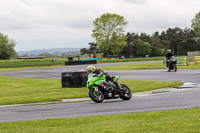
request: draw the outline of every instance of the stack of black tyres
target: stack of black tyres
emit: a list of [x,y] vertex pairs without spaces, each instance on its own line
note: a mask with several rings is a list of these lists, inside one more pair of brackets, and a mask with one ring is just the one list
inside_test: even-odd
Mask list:
[[65,61],[65,65],[67,66],[68,65],[76,65],[89,64],[97,64],[97,61],[95,60],[89,60],[85,61]]
[[61,75],[62,88],[63,87],[86,87],[88,75],[86,71],[79,71],[75,72],[63,72]]

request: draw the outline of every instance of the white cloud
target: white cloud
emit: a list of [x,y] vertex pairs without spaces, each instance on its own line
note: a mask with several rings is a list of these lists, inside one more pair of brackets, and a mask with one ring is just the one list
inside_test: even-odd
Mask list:
[[134,4],[143,4],[147,2],[147,0],[123,0],[124,2],[128,2]]
[[170,27],[182,27],[180,28],[190,27],[191,20],[199,10],[200,4],[199,0],[126,0],[11,0],[0,0],[0,32],[7,34],[11,38],[15,39],[18,43],[15,49],[20,50],[35,49],[57,47],[87,47],[89,42],[94,41],[91,36],[93,27],[92,22],[98,17],[104,13],[116,13],[122,15],[130,23],[126,29],[127,32],[136,32],[140,33],[143,32],[152,33],[156,31],[160,31],[165,30]]

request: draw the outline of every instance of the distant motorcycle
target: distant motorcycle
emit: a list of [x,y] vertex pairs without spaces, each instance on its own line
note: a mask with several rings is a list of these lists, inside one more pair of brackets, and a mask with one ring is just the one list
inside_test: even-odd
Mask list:
[[[115,80],[116,84],[115,84],[112,82],[107,80],[105,75],[103,75],[99,77],[95,74],[89,74],[87,83],[87,87],[89,90],[89,95],[91,99],[95,102],[99,103],[103,102],[104,99],[110,99],[119,98],[119,97],[124,100],[128,100],[131,99],[132,95],[131,91],[127,86],[123,84],[119,84],[117,80],[120,78],[117,76],[115,76]],[[121,86],[120,88],[119,90],[119,86]]]
[[174,70],[172,71],[177,71],[177,65],[176,67],[177,62],[176,58],[173,56],[169,59],[171,60],[166,60],[167,71],[168,70],[169,71]]

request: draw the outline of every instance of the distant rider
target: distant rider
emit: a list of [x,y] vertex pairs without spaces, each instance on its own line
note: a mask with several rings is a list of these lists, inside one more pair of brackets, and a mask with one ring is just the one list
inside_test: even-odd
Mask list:
[[167,68],[169,63],[170,62],[168,62],[172,56],[174,56],[171,50],[172,49],[168,49],[165,57],[166,58],[166,62]]

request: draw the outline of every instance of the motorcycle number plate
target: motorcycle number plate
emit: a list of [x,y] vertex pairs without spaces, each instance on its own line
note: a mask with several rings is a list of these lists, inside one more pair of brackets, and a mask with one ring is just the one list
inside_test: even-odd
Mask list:
[[119,97],[119,95],[115,95],[115,97]]

